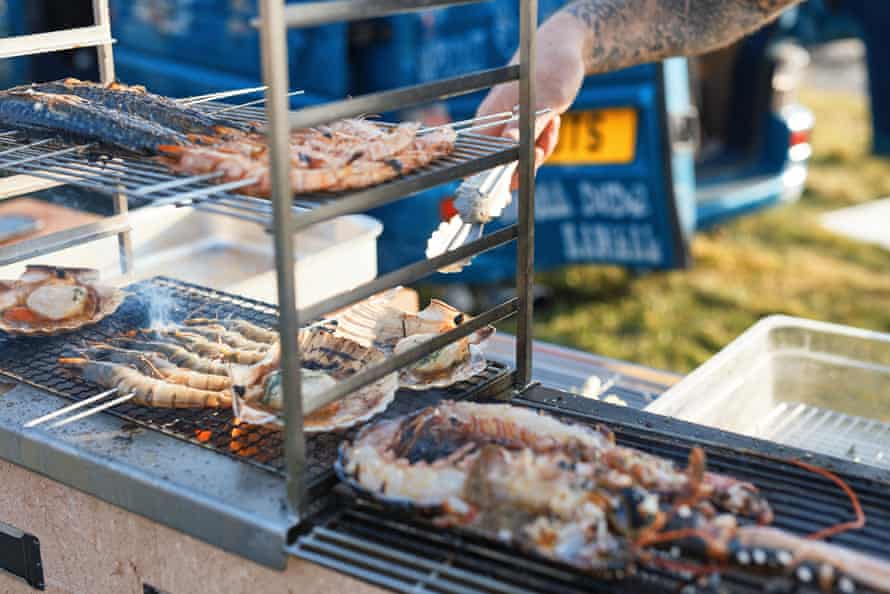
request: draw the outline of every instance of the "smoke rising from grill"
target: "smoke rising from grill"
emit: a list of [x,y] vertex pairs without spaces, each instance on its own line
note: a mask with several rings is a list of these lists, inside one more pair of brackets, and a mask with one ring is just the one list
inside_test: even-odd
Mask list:
[[146,302],[147,327],[151,329],[157,329],[169,326],[174,322],[174,310],[176,309],[177,303],[173,296],[172,292],[164,288],[158,287],[142,291],[141,296]]

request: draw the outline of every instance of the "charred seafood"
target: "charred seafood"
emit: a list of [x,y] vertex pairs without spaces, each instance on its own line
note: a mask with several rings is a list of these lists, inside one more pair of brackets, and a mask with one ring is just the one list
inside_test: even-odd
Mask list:
[[65,268],[37,265],[29,265],[19,279],[12,281],[0,281],[0,330],[17,335],[51,335],[71,331],[98,322],[115,311],[125,299],[125,293],[113,287],[98,283],[98,271],[79,268]]
[[[448,129],[414,137],[416,126],[396,127],[392,132],[366,122],[361,128],[378,128],[381,138],[344,131],[358,125],[355,120],[336,123],[327,129],[296,131],[290,138],[291,163],[290,180],[293,193],[334,192],[370,187],[409,173],[452,153],[457,134]],[[236,190],[253,196],[269,196],[271,192],[269,157],[264,138],[259,136],[243,136],[209,146],[187,146],[175,145],[158,147],[166,156],[165,161],[173,170],[189,174],[219,173],[221,182],[229,183],[253,178],[257,182]],[[404,136],[412,136],[407,143]]]
[[128,115],[119,111],[92,102],[76,95],[62,95],[26,89],[0,92],[0,124],[13,129],[23,129],[41,133],[54,133],[78,141],[96,141],[137,153],[156,153],[159,146],[173,144],[189,144],[188,139],[183,134],[160,125],[152,121]]
[[[852,592],[859,585],[890,593],[890,564],[828,543],[808,540],[762,525],[772,522],[772,509],[753,485],[706,471],[704,451],[694,447],[684,471],[669,461],[631,448],[617,446],[610,432],[566,423],[529,409],[507,405],[444,402],[405,417],[381,421],[362,429],[352,442],[342,444],[336,470],[340,478],[356,490],[383,503],[410,508],[432,515],[435,523],[495,539],[601,577],[616,578],[632,573],[640,564],[666,562],[665,550],[709,564],[791,578],[827,591]],[[760,525],[740,525],[739,518],[748,518]]]
[[[346,338],[335,336],[325,329],[317,327],[300,330],[299,344],[302,356],[302,397],[304,409],[314,411],[304,417],[304,429],[309,433],[344,429],[366,420],[383,411],[393,401],[398,385],[396,374],[391,374],[340,399],[318,408],[318,398],[335,385],[337,381],[345,379],[382,360],[386,356],[376,349],[368,348]],[[280,351],[277,343],[268,352],[264,360],[252,366],[233,366],[230,373],[235,397],[234,407],[237,417],[246,422],[256,424],[279,424],[283,401],[280,372]]]
[[116,82],[105,85],[73,78],[67,78],[50,82],[33,84],[19,89],[49,94],[75,96],[97,105],[131,117],[150,121],[180,134],[224,135],[233,132],[225,128],[241,128],[240,124],[209,115],[205,112],[172,99],[151,93],[141,86],[131,86]]

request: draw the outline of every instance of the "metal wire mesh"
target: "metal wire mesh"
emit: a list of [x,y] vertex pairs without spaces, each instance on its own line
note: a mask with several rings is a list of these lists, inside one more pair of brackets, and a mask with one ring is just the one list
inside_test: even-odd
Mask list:
[[[172,204],[194,206],[207,211],[235,216],[269,226],[271,222],[271,206],[268,200],[233,192],[256,183],[252,178],[222,183],[220,172],[197,175],[176,174],[157,158],[123,154],[94,143],[76,144],[57,138],[37,138],[16,130],[0,131],[0,171],[30,175],[66,183],[110,195],[125,194],[130,197],[145,200],[156,206]],[[513,141],[466,132],[459,134],[453,152],[424,167],[381,185],[399,180],[409,180],[436,173],[507,150],[515,146]],[[240,123],[259,123],[265,121],[262,107],[249,106],[226,111],[224,117]],[[305,209],[340,198],[349,192],[307,194],[299,196],[295,203],[296,209]],[[232,106],[221,102],[208,102],[195,106],[209,113]]]
[[[729,569],[723,572],[723,590],[684,589],[684,577],[675,571],[644,565],[634,576],[620,580],[598,578],[541,558],[525,555],[515,548],[453,530],[442,530],[423,519],[343,495],[331,501],[328,515],[321,515],[314,528],[300,537],[290,550],[297,556],[394,590],[415,594],[449,592],[472,594],[588,593],[593,592],[731,592],[736,593],[789,592],[816,594],[818,586],[794,588],[780,579]],[[755,484],[770,502],[775,512],[774,526],[794,534],[805,535],[850,518],[849,498],[834,483],[795,465],[757,456],[741,447],[707,447],[709,469]],[[864,528],[831,538],[833,542],[883,559],[887,559],[886,535],[890,527],[890,511],[883,484],[847,476],[843,477],[859,497],[868,520]],[[573,421],[592,424],[607,424],[615,433],[618,443],[673,460],[683,467],[696,440],[692,437],[672,436],[626,426],[607,416],[574,414]],[[659,426],[657,417],[650,422],[656,430]],[[861,587],[856,592],[872,591]]]
[[[0,373],[72,400],[82,400],[103,391],[99,387],[61,369],[57,363],[59,357],[76,355],[76,349],[90,342],[101,342],[131,330],[148,327],[154,322],[180,322],[191,317],[239,318],[273,329],[277,323],[276,308],[261,302],[162,277],[130,285],[126,290],[131,293],[116,313],[99,323],[76,332],[59,336],[35,338],[13,337],[0,333]],[[258,426],[237,425],[230,410],[203,409],[199,410],[151,408],[127,403],[111,408],[112,413],[134,423],[214,450],[280,474],[284,464],[281,431]],[[404,414],[447,398],[458,399],[505,373],[504,367],[492,365],[483,373],[448,390],[400,393],[383,416]],[[328,477],[339,443],[348,432],[311,435],[307,440],[307,478],[311,487]]]

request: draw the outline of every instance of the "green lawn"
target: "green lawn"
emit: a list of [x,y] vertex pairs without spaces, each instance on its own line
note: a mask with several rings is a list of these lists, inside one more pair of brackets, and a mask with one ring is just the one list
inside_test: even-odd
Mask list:
[[619,269],[583,265],[540,275],[537,280],[554,288],[556,296],[550,306],[536,310],[535,337],[599,354],[684,373],[698,366],[761,317],[777,312],[890,332],[890,252],[835,236],[818,225],[820,213],[890,194],[890,160],[868,156],[870,129],[865,99],[839,94],[804,92],[803,102],[815,112],[814,154],[807,190],[800,202],[770,209],[697,236],[693,243],[694,267],[688,270],[635,277]]

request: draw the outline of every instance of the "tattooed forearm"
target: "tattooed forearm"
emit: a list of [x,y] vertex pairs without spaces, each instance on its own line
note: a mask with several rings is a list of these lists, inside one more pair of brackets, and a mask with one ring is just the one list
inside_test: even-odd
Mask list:
[[582,22],[587,31],[585,42],[585,66],[588,74],[608,71],[678,55],[693,55],[722,47],[759,28],[778,16],[782,10],[801,0],[576,0],[562,10]]

